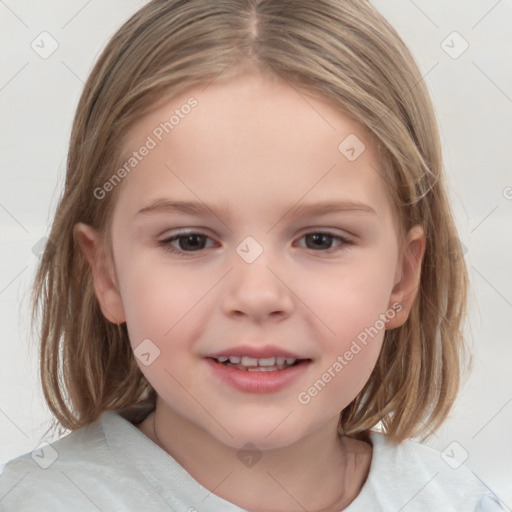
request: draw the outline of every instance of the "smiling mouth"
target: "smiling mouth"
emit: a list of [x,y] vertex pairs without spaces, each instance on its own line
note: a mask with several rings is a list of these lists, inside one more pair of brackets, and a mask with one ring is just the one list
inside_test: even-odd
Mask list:
[[288,357],[279,357],[257,358],[246,356],[219,356],[219,357],[211,359],[225,366],[231,367],[240,370],[250,372],[268,372],[285,370],[294,366],[305,360]]

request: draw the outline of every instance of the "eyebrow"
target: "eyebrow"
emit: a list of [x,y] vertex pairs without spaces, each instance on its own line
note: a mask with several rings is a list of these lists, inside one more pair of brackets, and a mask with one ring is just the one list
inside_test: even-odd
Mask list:
[[[230,214],[230,210],[227,204],[209,206],[200,202],[174,201],[167,199],[157,199],[157,200],[139,210],[136,215],[147,215],[163,213],[176,214],[185,214],[198,215],[213,214],[218,217],[226,216]],[[282,218],[286,217],[290,214],[295,217],[310,216],[347,211],[359,211],[372,214],[377,215],[376,211],[368,205],[360,202],[343,200],[335,201],[330,200],[311,204],[304,204],[289,207],[286,214]]]

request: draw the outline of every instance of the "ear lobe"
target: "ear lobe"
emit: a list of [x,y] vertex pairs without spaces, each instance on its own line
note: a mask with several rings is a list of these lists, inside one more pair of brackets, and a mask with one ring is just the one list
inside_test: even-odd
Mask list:
[[73,234],[75,239],[87,260],[90,266],[93,277],[94,288],[96,296],[103,314],[107,320],[115,324],[123,323],[126,319],[120,295],[116,284],[111,274],[108,257],[104,245],[103,240],[99,233],[90,226],[83,223],[79,223],[74,226]]
[[[404,324],[408,317],[413,304],[418,292],[421,278],[421,268],[426,246],[426,240],[422,226],[414,226],[409,232],[406,239],[406,243],[397,270],[398,279],[393,288],[388,307],[391,308],[395,304],[396,315],[388,320],[386,324],[386,329],[391,329],[396,328]],[[396,307],[396,304],[401,304],[400,308]]]

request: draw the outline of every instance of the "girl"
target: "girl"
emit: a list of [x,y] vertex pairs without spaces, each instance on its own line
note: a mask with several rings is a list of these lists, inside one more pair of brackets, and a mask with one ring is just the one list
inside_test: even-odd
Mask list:
[[432,433],[445,419],[458,390],[467,276],[445,190],[438,135],[430,99],[411,55],[391,26],[366,2],[359,0],[225,0],[153,0],[136,13],[113,37],[91,73],[78,106],[71,139],[65,188],[35,283],[34,313],[41,312],[41,374],[45,399],[60,425],[73,433],[8,463],[1,476],[1,511],[55,510],[296,511],[501,510],[495,498],[469,470],[445,462],[440,454],[407,438]]

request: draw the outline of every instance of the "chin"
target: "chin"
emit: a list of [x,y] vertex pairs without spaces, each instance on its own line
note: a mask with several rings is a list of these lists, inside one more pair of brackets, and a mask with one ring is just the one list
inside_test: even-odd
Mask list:
[[261,450],[269,450],[283,448],[297,442],[308,434],[303,425],[299,425],[282,419],[287,415],[281,415],[280,419],[268,418],[260,421],[256,421],[249,419],[224,425],[231,435],[230,437],[224,430],[216,429],[215,434],[210,432],[218,441],[235,449],[242,449],[249,443]]

